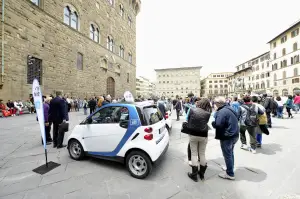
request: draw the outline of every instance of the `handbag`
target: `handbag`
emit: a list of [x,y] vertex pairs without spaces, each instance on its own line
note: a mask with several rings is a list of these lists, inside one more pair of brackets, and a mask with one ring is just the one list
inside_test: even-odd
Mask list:
[[59,132],[63,132],[64,133],[69,131],[69,123],[64,122],[60,124],[59,127]]
[[183,122],[182,125],[181,132],[186,134],[190,134],[188,127],[188,123],[187,122]]

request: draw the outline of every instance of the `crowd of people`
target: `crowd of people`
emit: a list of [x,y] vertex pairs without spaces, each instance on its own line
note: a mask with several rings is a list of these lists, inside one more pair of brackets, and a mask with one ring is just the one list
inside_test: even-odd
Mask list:
[[17,101],[8,100],[7,103],[4,103],[2,99],[0,99],[0,117],[17,116],[18,116],[26,112],[30,113],[31,114],[35,112],[34,108],[33,99],[31,98],[22,103],[22,100],[15,100]]
[[[203,181],[207,166],[207,161],[205,155],[209,125],[208,125],[211,115],[213,118],[211,125],[215,130],[215,139],[220,140],[220,144],[226,167],[223,172],[219,174],[219,177],[231,180],[235,180],[234,167],[234,146],[240,138],[241,144],[241,149],[246,150],[256,155],[256,149],[262,147],[262,134],[269,135],[269,131],[272,126],[272,117],[283,118],[283,110],[286,109],[287,114],[287,118],[293,118],[291,110],[298,112],[300,107],[300,95],[284,97],[274,97],[270,94],[258,95],[252,95],[246,94],[241,98],[236,97],[232,98],[217,97],[213,100],[204,98],[191,97],[183,101],[180,97],[173,101],[173,107],[176,111],[178,120],[182,111],[185,110],[186,116],[186,122],[183,122],[181,132],[185,133],[189,135],[189,143],[187,147],[189,164],[192,168],[192,172],[188,172],[188,176],[194,181],[198,181],[198,175]],[[249,145],[247,145],[246,132],[248,132],[250,138]]]

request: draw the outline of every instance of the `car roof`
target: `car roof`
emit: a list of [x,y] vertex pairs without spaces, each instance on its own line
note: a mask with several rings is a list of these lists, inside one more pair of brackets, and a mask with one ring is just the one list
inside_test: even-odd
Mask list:
[[154,101],[150,100],[146,101],[138,102],[120,102],[108,104],[107,105],[113,106],[111,105],[127,106],[134,106],[142,108],[144,107],[151,106],[155,106],[155,105]]

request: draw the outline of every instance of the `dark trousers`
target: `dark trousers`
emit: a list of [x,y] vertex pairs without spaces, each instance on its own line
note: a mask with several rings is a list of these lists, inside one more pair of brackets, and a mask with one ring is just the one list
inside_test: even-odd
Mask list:
[[238,140],[238,135],[237,137],[229,139],[230,140],[220,140],[220,143],[222,151],[226,165],[227,170],[226,171],[226,172],[228,175],[233,177],[234,175],[234,147],[235,145]]
[[95,111],[95,107],[91,107],[90,110],[90,114],[91,114]]
[[51,133],[50,135],[51,129],[51,124],[47,125],[49,126],[45,126],[46,141],[47,142],[52,142]]
[[59,132],[59,126],[62,122],[62,121],[60,122],[53,122],[53,145],[56,146],[62,146],[64,138],[64,132]]
[[266,113],[267,117],[267,122],[268,126],[271,126],[272,125],[271,118],[271,111],[270,110],[268,111],[267,109]]
[[176,110],[177,120],[180,120],[180,110]]
[[256,127],[240,126],[240,139],[242,143],[243,144],[247,144],[246,135],[246,131],[248,131],[250,139],[250,144],[252,149],[256,149],[257,148],[256,131]]
[[286,107],[286,108],[288,115],[289,118],[292,117],[291,108]]

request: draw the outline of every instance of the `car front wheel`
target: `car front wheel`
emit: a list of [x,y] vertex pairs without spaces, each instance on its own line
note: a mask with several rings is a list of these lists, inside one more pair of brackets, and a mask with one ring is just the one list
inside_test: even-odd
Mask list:
[[78,140],[73,139],[73,141],[72,139],[69,143],[68,149],[70,157],[75,160],[79,160],[83,159],[84,155],[84,151],[82,146]]
[[126,166],[128,170],[131,175],[132,176],[139,179],[143,179],[145,178],[151,173],[152,169],[152,163],[148,155],[141,151],[133,151],[129,153],[126,158]]

